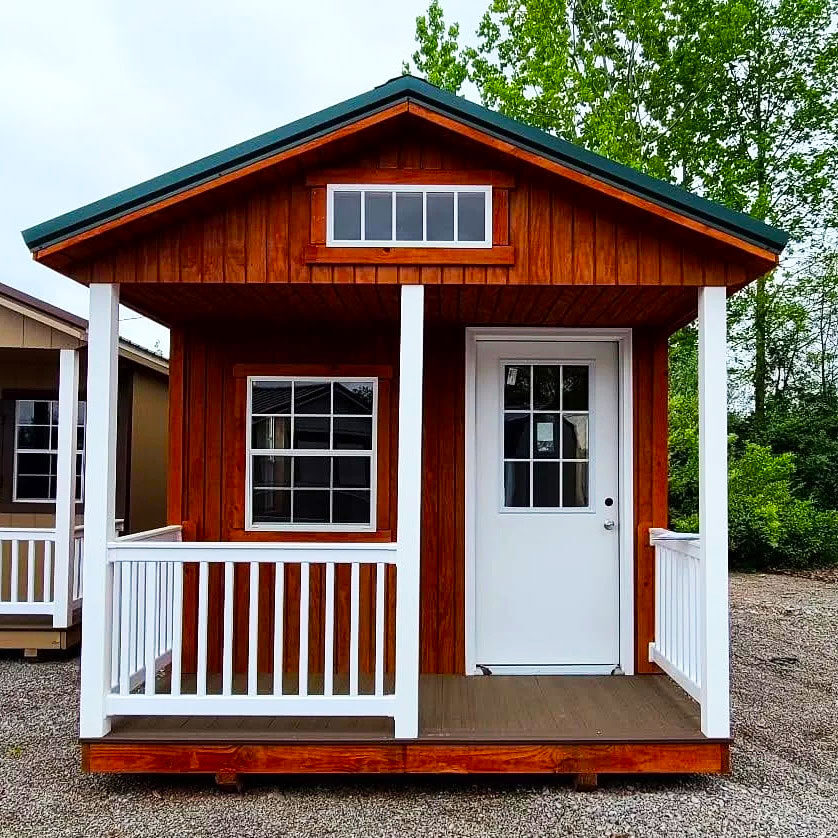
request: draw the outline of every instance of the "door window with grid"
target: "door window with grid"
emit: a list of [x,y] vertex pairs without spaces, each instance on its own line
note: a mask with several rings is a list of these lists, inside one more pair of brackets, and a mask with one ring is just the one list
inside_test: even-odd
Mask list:
[[502,366],[503,384],[503,505],[505,509],[576,509],[589,507],[589,366],[585,364],[531,363],[523,364],[507,363]]
[[375,528],[375,476],[377,409],[377,380],[369,378],[271,378],[249,378],[248,453],[248,526],[253,529],[328,529],[361,530]]
[[[58,446],[58,400],[17,400],[15,408],[14,502],[43,503],[54,502],[56,498]],[[75,497],[78,502],[83,501],[84,461],[84,448],[86,404],[82,400],[78,404],[78,412]]]

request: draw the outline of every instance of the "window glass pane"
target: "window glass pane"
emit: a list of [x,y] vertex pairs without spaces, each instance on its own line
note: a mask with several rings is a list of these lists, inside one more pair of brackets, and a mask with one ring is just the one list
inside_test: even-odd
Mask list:
[[58,446],[58,430],[57,426],[53,425],[50,429],[50,448],[53,450],[57,450]]
[[397,192],[396,197],[396,239],[400,241],[421,241],[423,234],[422,216],[423,212],[423,198],[422,193],[410,192]]
[[392,241],[392,192],[365,192],[365,239],[370,241],[379,240]]
[[29,449],[48,449],[50,446],[50,431],[49,426],[43,426],[29,425],[18,428],[18,447]]
[[333,236],[334,240],[357,241],[361,239],[361,193],[357,191],[334,191],[333,196]]
[[564,414],[562,424],[562,457],[569,459],[583,459],[588,457],[588,415],[572,415]]
[[329,457],[309,457],[303,456],[294,458],[294,487],[330,487],[330,472],[331,466]]
[[299,414],[329,414],[331,410],[331,384],[327,382],[294,382],[294,413]]
[[356,490],[354,491],[335,491],[333,495],[333,505],[334,523],[346,523],[369,524],[371,519],[370,491]]
[[49,500],[54,499],[54,495],[50,495],[50,480],[48,476],[25,476],[19,474],[17,480],[17,489],[16,498],[24,500]]
[[373,404],[373,381],[364,381],[362,382],[334,382],[334,414],[342,414],[371,415]]
[[333,457],[334,483],[335,488],[370,488],[370,458],[366,456],[360,457]]
[[533,407],[537,410],[560,410],[560,372],[561,368],[557,365],[533,365]]
[[51,424],[52,420],[52,411],[50,401],[33,401],[25,403],[29,405],[30,417],[29,422],[32,424]]
[[49,474],[53,457],[56,456],[46,453],[20,453],[18,456],[18,474],[38,475],[45,474]]
[[453,241],[454,235],[454,194],[450,192],[428,192],[426,197],[427,203],[427,241]]
[[530,458],[530,414],[518,414],[506,413],[504,417],[504,458]]
[[563,463],[562,505],[566,507],[588,507],[588,463]]
[[83,500],[82,476],[77,473],[76,481],[75,482],[76,486],[75,491],[75,499],[79,501]]
[[372,418],[358,418],[334,417],[334,448],[338,450],[372,450]]
[[291,458],[284,456],[268,456],[258,455],[253,457],[253,485],[258,488],[277,487],[289,487],[291,483]]
[[534,458],[559,459],[559,437],[560,427],[558,414],[540,414],[533,414],[534,435],[533,444],[533,454]]
[[530,366],[507,365],[505,369],[504,404],[505,409],[530,409]]
[[291,416],[280,416],[278,417],[253,417],[252,422],[252,439],[251,444],[253,449],[280,449],[289,448],[291,444]]
[[484,192],[461,192],[458,196],[458,241],[485,241],[485,200],[486,196]]
[[[76,474],[78,475],[82,473],[84,465],[83,462],[83,454],[79,452],[76,456]],[[57,463],[56,466],[57,469]]]
[[330,419],[326,417],[306,417],[300,416],[295,418],[294,425],[294,448],[306,450],[311,449],[329,449],[330,425]]
[[288,523],[291,519],[291,492],[287,490],[258,490],[253,491],[252,506],[253,521],[257,523]]
[[81,427],[86,424],[86,402],[81,400],[78,404],[78,423]]
[[85,431],[84,427],[78,427],[77,432],[77,448],[81,451],[84,447],[84,441]]
[[559,462],[535,462],[533,466],[533,507],[559,507]]
[[292,518],[295,523],[330,523],[330,491],[312,490],[294,490],[293,495],[293,507]]
[[286,381],[264,381],[262,382],[254,382],[252,386],[252,413],[257,414],[291,414],[291,383]]
[[588,366],[569,366],[565,365],[562,369],[563,380],[562,385],[563,401],[562,410],[588,410]]
[[[35,402],[28,400],[19,400],[17,403],[17,412],[18,422],[21,426],[35,423],[34,414],[34,408]],[[48,417],[45,421],[42,417],[42,423],[49,424]]]
[[506,462],[504,466],[504,487],[505,507],[526,507],[530,506],[529,497],[529,462]]

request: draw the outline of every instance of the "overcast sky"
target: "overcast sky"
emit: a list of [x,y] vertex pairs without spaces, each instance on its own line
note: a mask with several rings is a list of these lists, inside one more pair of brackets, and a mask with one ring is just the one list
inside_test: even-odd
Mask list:
[[[425,11],[427,0],[351,0],[204,0],[198,3],[175,0],[1,0],[0,5],[0,281],[87,317],[86,289],[32,261],[19,233],[22,229],[374,87],[400,72],[401,62],[413,52],[414,18]],[[121,335],[152,348],[157,340],[165,352],[168,346],[167,331],[123,309]],[[471,36],[488,0],[444,0],[447,17],[460,20],[464,35]]]

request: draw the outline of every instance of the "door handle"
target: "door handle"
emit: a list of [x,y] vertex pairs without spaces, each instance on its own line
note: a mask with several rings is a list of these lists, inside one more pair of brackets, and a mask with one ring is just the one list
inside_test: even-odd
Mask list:
[[610,531],[615,529],[616,525],[616,521],[610,519],[605,521],[603,525],[606,530]]

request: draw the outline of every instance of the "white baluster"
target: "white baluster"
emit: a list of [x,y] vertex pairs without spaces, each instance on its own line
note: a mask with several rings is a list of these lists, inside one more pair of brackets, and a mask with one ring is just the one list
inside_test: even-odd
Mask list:
[[198,633],[197,642],[197,695],[202,696],[207,695],[207,638],[208,616],[208,562],[199,562],[198,622],[197,629]]
[[310,576],[310,565],[304,562],[300,566],[300,598],[299,655],[298,678],[299,682],[298,695],[303,696],[308,695],[309,622]]
[[119,624],[120,651],[119,662],[119,691],[121,695],[126,695],[130,692],[131,642],[132,627],[133,567],[132,563],[122,563],[116,566],[120,577],[120,588],[121,592]]
[[11,602],[16,603],[19,601],[19,547],[17,539],[12,539],[11,544],[11,576],[10,580],[11,586]]
[[181,694],[182,653],[183,573],[183,564],[179,562],[173,564],[174,580],[173,609],[172,620],[172,658],[171,681],[171,694],[176,696]]
[[156,632],[155,628],[157,605],[157,587],[156,572],[158,566],[156,562],[146,562],[144,567],[145,575],[145,658],[144,666],[145,676],[145,695],[154,695],[156,684]]
[[35,588],[35,541],[31,539],[28,540],[27,559],[26,602],[34,602]]

